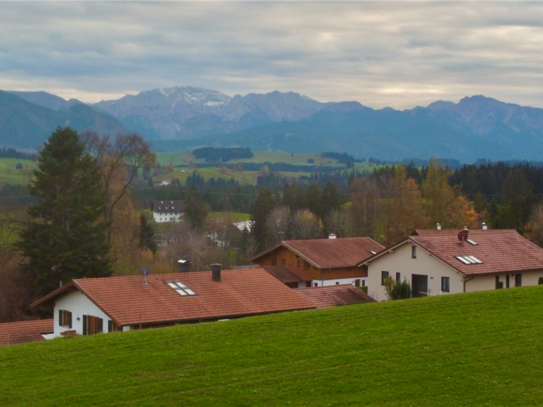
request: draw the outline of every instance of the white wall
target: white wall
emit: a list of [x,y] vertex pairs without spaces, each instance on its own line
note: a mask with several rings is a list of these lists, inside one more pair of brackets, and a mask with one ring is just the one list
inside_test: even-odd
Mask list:
[[[392,253],[388,253],[371,262],[368,267],[368,294],[376,300],[381,301],[387,300],[384,287],[381,283],[381,276],[382,271],[388,271],[391,278],[396,279],[396,273],[399,272],[401,281],[407,280],[411,284],[413,274],[424,275],[428,275],[428,288],[431,295],[449,294],[463,292],[463,275],[434,256],[419,246],[417,246],[417,254],[416,258],[412,258],[412,244],[409,242],[395,249]],[[441,277],[450,277],[450,293],[441,293]]]
[[178,222],[182,221],[184,217],[184,213],[161,213],[153,212],[153,218],[156,223],[171,222]]
[[[83,315],[89,315],[103,319],[103,328],[104,332],[108,332],[108,322],[110,318],[82,293],[78,291],[75,291],[67,294],[56,301],[54,309],[54,332],[52,336],[53,338],[60,337],[62,332],[66,331],[75,330],[78,335],[83,335]],[[63,327],[59,326],[59,310],[66,310],[72,312],[72,328]]]
[[[348,284],[355,285],[355,280],[360,280],[360,286],[364,286],[368,285],[368,277],[354,277],[350,278],[338,279],[323,280],[311,280],[311,287],[320,286],[324,286],[341,285]],[[304,284],[306,283],[301,283]]]
[[[470,292],[487,290],[491,290],[495,289],[496,283],[496,274],[490,275],[481,275],[477,276],[471,280],[466,282],[466,292]],[[522,275],[522,286],[531,286],[538,285],[539,277],[543,277],[543,270],[536,271],[529,271],[521,273]],[[509,288],[515,288],[515,274],[519,273],[508,273],[510,277],[509,280]],[[506,274],[499,274],[499,281],[503,282],[504,290],[506,287]]]

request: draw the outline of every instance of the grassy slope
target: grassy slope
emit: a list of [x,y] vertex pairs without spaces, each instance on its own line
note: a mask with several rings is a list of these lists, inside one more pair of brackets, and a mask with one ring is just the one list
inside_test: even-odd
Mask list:
[[277,405],[342,405],[433,406],[456,405],[535,405],[543,403],[543,286],[429,298],[258,317],[226,322],[201,324],[22,345],[0,348],[0,405],[26,405],[39,406],[62,405]]
[[233,222],[239,222],[252,219],[251,218],[251,214],[246,213],[234,212],[210,212],[208,215],[207,219],[210,220],[218,220],[222,219],[229,220]]

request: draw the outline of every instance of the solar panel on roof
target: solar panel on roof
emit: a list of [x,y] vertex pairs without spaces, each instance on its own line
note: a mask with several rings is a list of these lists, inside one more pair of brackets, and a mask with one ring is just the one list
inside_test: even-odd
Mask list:
[[472,245],[477,246],[478,244],[478,243],[471,239],[467,239],[468,240],[466,241]]
[[471,261],[470,261],[462,256],[456,256],[456,258],[462,262],[467,265],[471,264]]
[[464,256],[466,257],[470,260],[471,260],[477,264],[482,264],[483,262],[476,257],[474,256]]

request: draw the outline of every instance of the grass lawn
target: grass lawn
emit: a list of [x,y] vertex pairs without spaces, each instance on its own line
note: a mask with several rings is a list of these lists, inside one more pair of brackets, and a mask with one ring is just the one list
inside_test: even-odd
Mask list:
[[257,172],[244,171],[242,172],[229,171],[226,173],[221,172],[220,168],[212,167],[207,168],[199,168],[195,169],[183,168],[174,168],[174,172],[168,172],[154,177],[155,181],[170,180],[173,178],[178,178],[181,183],[185,183],[186,179],[195,171],[199,173],[206,181],[211,178],[222,178],[228,180],[232,178],[243,184],[251,184],[256,185]]
[[145,406],[183,405],[214,406],[460,406],[533,406],[543,404],[543,287],[528,287],[495,291],[350,306],[249,318],[224,322],[206,323],[124,333],[75,338],[0,348],[0,406],[122,405]]
[[[26,184],[29,180],[32,174],[31,173],[35,167],[35,163],[30,160],[19,159],[13,158],[0,158],[0,183],[8,183],[14,185]],[[16,169],[16,165],[20,163],[23,165],[23,169]]]

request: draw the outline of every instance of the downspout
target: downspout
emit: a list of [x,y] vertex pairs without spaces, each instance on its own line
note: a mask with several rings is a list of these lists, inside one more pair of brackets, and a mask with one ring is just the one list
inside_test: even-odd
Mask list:
[[466,283],[469,281],[473,280],[474,278],[472,275],[471,277],[467,277],[469,278],[463,280],[463,291],[465,294],[466,290]]

